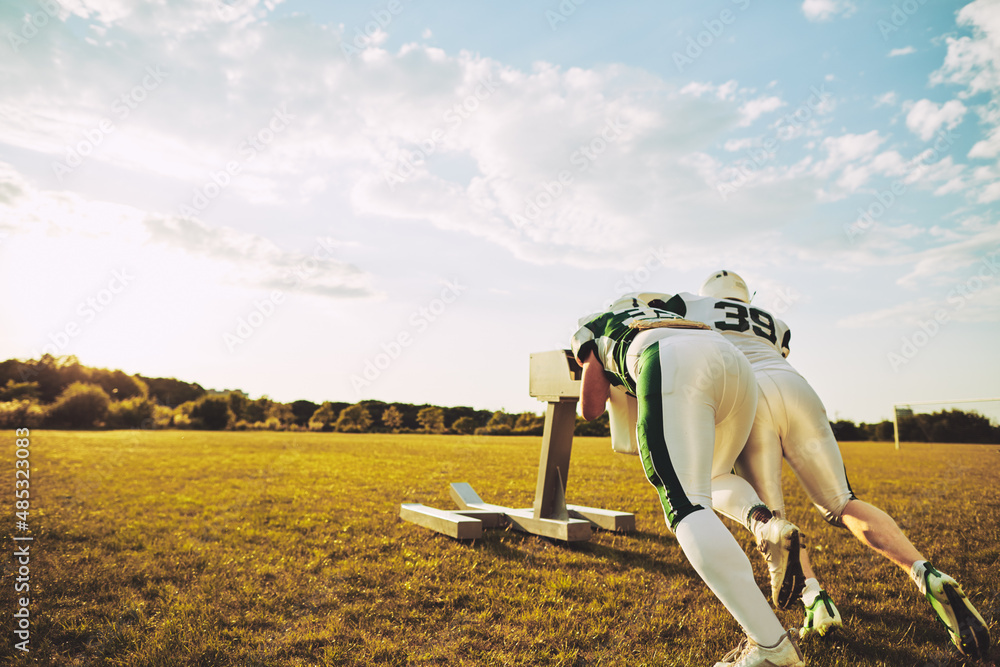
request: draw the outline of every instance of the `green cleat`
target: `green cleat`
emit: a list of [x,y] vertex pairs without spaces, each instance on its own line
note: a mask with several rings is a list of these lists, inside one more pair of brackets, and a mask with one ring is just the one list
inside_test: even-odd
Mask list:
[[972,657],[986,657],[989,651],[989,633],[983,618],[969,601],[959,584],[951,577],[938,571],[927,562],[924,574],[926,597],[939,619],[946,628],[951,640],[962,654]]
[[813,634],[818,634],[822,637],[832,632],[837,628],[842,627],[843,623],[840,614],[829,595],[823,589],[811,604],[805,606],[805,616],[803,626],[799,632],[801,639]]

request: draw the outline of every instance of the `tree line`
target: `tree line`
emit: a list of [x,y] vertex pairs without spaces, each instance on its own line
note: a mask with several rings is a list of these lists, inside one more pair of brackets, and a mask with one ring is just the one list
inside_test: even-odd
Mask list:
[[[8,360],[0,363],[0,428],[121,429],[171,429],[319,431],[353,433],[422,433],[484,435],[542,435],[545,417],[529,412],[511,414],[501,411],[363,400],[357,403],[299,400],[284,404],[265,396],[253,399],[241,390],[212,391],[196,383],[83,366],[74,356],[58,357],[47,355],[38,360]],[[976,412],[946,411],[900,418],[900,440],[927,442],[1000,443],[1000,427]],[[870,424],[841,420],[830,423],[839,441],[893,441],[893,426],[891,420]],[[574,435],[601,437],[609,436],[608,413],[589,423],[578,416]]]
[[44,355],[41,359],[23,361],[15,359],[0,362],[0,428],[137,429],[278,430],[309,430],[313,431],[506,435],[542,435],[545,417],[529,412],[516,414],[463,407],[447,407],[367,400],[357,403],[299,400],[283,403],[265,396],[254,399],[241,390],[212,391],[194,383],[84,366],[74,356],[58,357]]

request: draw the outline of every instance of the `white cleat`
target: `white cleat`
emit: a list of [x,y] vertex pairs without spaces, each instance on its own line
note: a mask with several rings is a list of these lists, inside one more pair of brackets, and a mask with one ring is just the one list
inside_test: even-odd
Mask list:
[[805,585],[805,578],[799,557],[801,535],[798,528],[787,520],[775,517],[764,524],[758,524],[754,532],[758,549],[763,555],[768,566],[771,582],[773,602],[778,609],[787,608],[793,600],[798,599]]
[[825,590],[821,590],[811,605],[805,605],[805,616],[803,625],[799,633],[801,639],[813,634],[825,636],[843,625],[840,613]]
[[769,648],[762,647],[747,638],[735,649],[725,656],[721,662],[717,662],[714,667],[804,667],[805,663],[803,655],[796,642],[793,629],[783,634],[781,640],[776,646]]
[[959,584],[951,577],[938,571],[928,563],[924,575],[927,598],[939,619],[946,628],[952,641],[962,654],[972,657],[986,657],[989,652],[990,639],[988,629],[982,617],[969,601]]

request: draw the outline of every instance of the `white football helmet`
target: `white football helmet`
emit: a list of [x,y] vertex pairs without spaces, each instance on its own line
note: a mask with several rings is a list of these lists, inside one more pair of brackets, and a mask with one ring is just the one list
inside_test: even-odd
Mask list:
[[723,299],[729,299],[741,301],[750,304],[750,295],[748,289],[743,279],[737,274],[731,271],[721,270],[714,273],[704,282],[699,291],[699,295]]

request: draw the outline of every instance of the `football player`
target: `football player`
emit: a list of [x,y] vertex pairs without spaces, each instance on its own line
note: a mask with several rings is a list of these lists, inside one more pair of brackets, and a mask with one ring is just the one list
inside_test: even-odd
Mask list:
[[[754,422],[757,391],[753,372],[745,356],[707,325],[687,321],[667,309],[652,308],[630,297],[614,302],[607,311],[583,318],[572,340],[572,351],[582,367],[581,408],[584,419],[592,420],[604,413],[611,385],[623,385],[638,401],[637,441],[646,476],[657,492],[668,524],[691,565],[741,626],[749,638],[715,667],[797,667],[805,664],[793,630],[786,631],[755,584],[752,567],[735,539],[712,509],[712,496],[715,483],[723,483],[745,496],[754,496],[749,484],[730,472]],[[772,545],[772,552],[780,552],[786,572],[790,552],[798,543],[798,530],[787,521],[773,516],[756,500],[757,520]]]
[[[645,304],[670,310],[687,319],[710,325],[741,351],[750,362],[758,383],[759,398],[756,416],[747,442],[736,462],[735,470],[750,483],[775,516],[785,517],[781,480],[782,459],[787,460],[809,497],[828,522],[851,532],[858,540],[907,572],[947,629],[952,642],[964,654],[975,657],[988,655],[990,637],[985,622],[953,578],[935,569],[915,547],[886,512],[855,497],[823,404],[808,382],[787,362],[791,334],[786,324],[767,311],[752,305],[749,292],[740,275],[724,270],[709,275],[698,294],[646,294],[641,297]],[[820,635],[841,624],[840,615],[829,596],[822,590],[803,552],[803,568],[807,579],[802,598],[807,611],[801,637],[817,631]],[[724,497],[714,497],[716,509],[739,521],[741,516]]]

